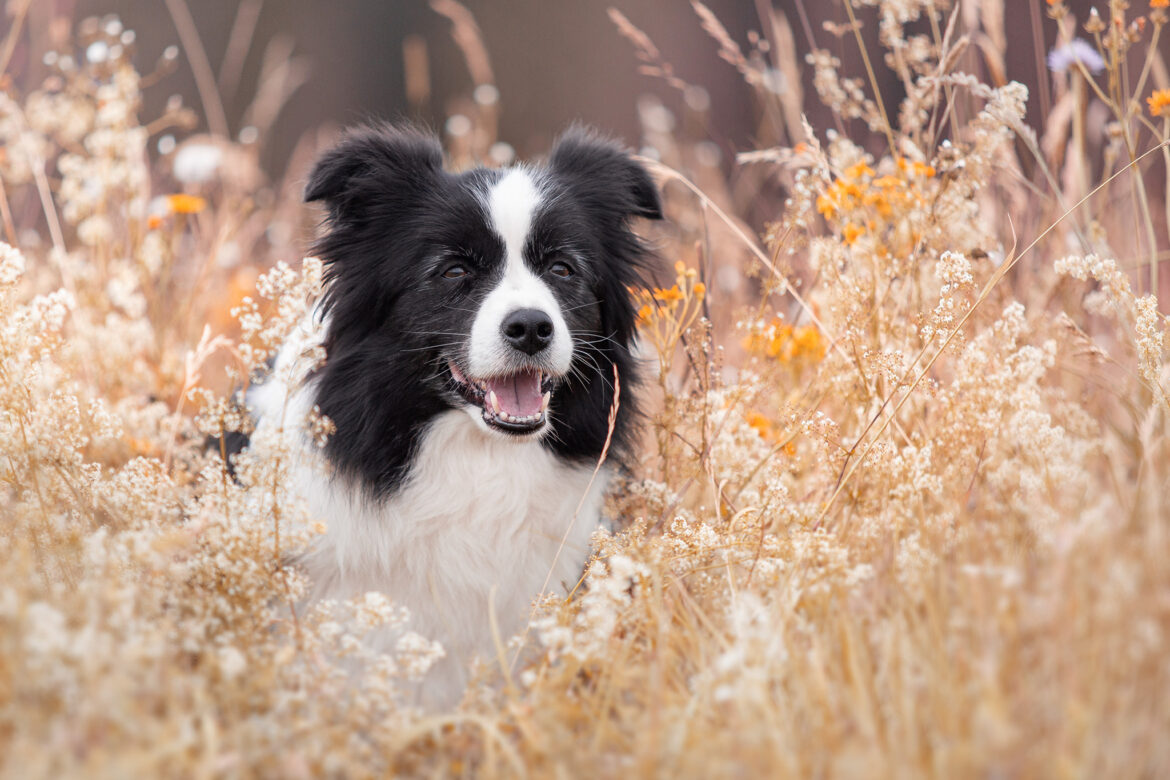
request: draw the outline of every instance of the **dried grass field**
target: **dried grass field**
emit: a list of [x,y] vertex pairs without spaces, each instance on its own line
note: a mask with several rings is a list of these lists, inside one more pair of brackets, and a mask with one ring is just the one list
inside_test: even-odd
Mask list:
[[[6,777],[428,776],[1151,777],[1170,775],[1170,397],[1166,304],[1170,80],[1164,55],[1168,0],[1105,0],[1098,15],[1078,18],[1059,0],[1033,4],[1058,45],[1035,54],[1046,100],[1039,129],[1025,121],[1029,92],[1006,71],[1006,35],[1026,4],[937,0],[844,0],[852,25],[812,34],[862,47],[864,68],[849,74],[826,48],[799,62],[791,53],[801,25],[774,11],[761,33],[737,40],[703,4],[681,8],[743,80],[773,140],[730,161],[694,128],[709,106],[630,17],[611,9],[615,35],[665,91],[682,91],[685,116],[652,101],[640,104],[641,153],[664,189],[668,225],[653,235],[665,270],[638,298],[648,415],[642,452],[608,502],[616,530],[596,535],[596,555],[572,597],[547,597],[522,637],[506,638],[455,711],[423,714],[399,703],[398,686],[431,664],[440,648],[416,634],[349,680],[344,661],[363,654],[362,634],[408,618],[385,596],[297,611],[304,576],[280,562],[314,524],[289,497],[287,457],[242,458],[235,481],[204,438],[250,426],[231,389],[254,379],[322,285],[320,262],[300,259],[318,216],[300,204],[297,176],[270,182],[256,163],[268,96],[257,96],[257,122],[242,139],[188,133],[201,109],[172,104],[162,116],[142,117],[142,95],[192,50],[189,39],[157,64],[135,62],[132,38],[116,19],[81,20],[45,58],[47,80],[0,82],[0,765]],[[509,158],[494,129],[500,94],[479,88],[445,129],[451,167]],[[24,38],[28,1],[6,4],[0,73]],[[831,108],[834,124],[814,128],[801,113],[816,102]],[[890,72],[902,87],[896,99],[876,88]],[[801,95],[799,69],[814,72],[815,93]],[[880,45],[865,45],[858,24],[879,30]]]

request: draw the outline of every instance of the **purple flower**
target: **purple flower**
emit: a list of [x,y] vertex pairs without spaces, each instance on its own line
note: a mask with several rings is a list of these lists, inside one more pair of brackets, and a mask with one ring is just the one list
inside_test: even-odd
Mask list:
[[1080,38],[1076,38],[1070,42],[1050,51],[1047,58],[1047,64],[1051,71],[1058,73],[1067,71],[1074,63],[1079,61],[1089,72],[1095,74],[1105,69],[1105,62],[1095,48],[1088,42]]

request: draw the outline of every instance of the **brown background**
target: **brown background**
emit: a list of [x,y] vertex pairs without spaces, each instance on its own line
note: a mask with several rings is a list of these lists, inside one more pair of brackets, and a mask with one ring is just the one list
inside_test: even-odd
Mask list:
[[[635,106],[638,95],[654,92],[669,106],[678,107],[682,96],[656,79],[641,75],[631,45],[618,35],[605,10],[612,3],[648,34],[683,79],[707,88],[713,101],[708,135],[729,153],[755,146],[756,107],[751,91],[732,68],[717,58],[717,46],[702,29],[689,3],[678,1],[467,0],[482,30],[502,95],[500,136],[526,155],[544,150],[550,137],[572,120],[585,120],[636,143],[639,131]],[[418,0],[265,0],[236,94],[224,96],[233,133],[253,93],[264,46],[276,36],[290,36],[295,56],[304,58],[311,68],[308,82],[291,97],[265,144],[264,163],[271,172],[280,172],[297,140],[314,127],[355,123],[365,118],[416,118],[438,127],[448,113],[450,98],[467,95],[473,85],[462,57],[450,36],[450,23]],[[163,0],[35,0],[33,14],[82,16],[115,13],[138,34],[138,63],[145,72],[166,46],[180,41]],[[1006,27],[1009,44],[1008,75],[1036,87],[1032,18],[1043,17],[1044,0],[1008,0]],[[239,3],[232,0],[187,0],[214,69],[221,63]],[[824,20],[845,21],[843,6],[833,0],[804,0],[810,29],[818,44],[839,54],[848,75],[863,75],[853,38],[836,39],[823,29]],[[426,41],[433,97],[420,112],[412,112],[405,99],[402,44],[412,34]],[[761,29],[756,1],[710,0],[709,6],[741,44],[748,29]],[[149,91],[146,116],[158,115],[168,95],[182,93],[190,106],[200,107],[185,58],[178,71]],[[802,62],[809,43],[794,0],[775,3],[791,20]],[[831,119],[805,98],[815,126],[828,127]],[[867,39],[877,35],[874,10],[862,9]],[[897,83],[882,84],[887,104],[899,97]],[[1037,120],[1042,104],[1035,91],[1030,114]],[[1050,41],[1056,29],[1046,18],[1041,31]],[[1083,14],[1088,2],[1071,4]],[[802,74],[809,91],[811,73]],[[36,70],[38,63],[25,61],[24,66]]]

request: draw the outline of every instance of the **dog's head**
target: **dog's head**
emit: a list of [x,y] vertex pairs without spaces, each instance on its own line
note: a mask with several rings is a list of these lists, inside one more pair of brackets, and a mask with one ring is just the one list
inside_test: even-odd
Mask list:
[[[544,436],[545,444],[566,457],[596,458],[603,446],[613,397],[614,367],[628,387],[633,377],[629,350],[636,318],[627,288],[635,282],[646,251],[629,224],[634,217],[661,218],[658,193],[646,171],[615,144],[581,130],[570,131],[557,142],[545,167],[445,172],[438,140],[416,130],[382,126],[351,131],[316,164],[305,197],[328,206],[328,227],[314,249],[327,264],[327,362],[317,379],[317,402],[338,427],[327,452],[339,466],[384,491],[399,478],[420,432],[434,415],[454,407],[466,410],[486,433],[522,439]],[[623,393],[619,425],[624,426],[632,403]]]

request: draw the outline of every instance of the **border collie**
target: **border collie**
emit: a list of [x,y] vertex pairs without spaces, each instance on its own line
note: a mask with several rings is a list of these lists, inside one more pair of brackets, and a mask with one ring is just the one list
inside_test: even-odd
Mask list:
[[[337,430],[319,450],[298,421],[291,444],[309,466],[298,472],[296,488],[328,530],[295,559],[313,582],[309,601],[343,599],[378,590],[411,611],[410,629],[442,643],[446,654],[415,691],[419,704],[450,705],[462,694],[471,657],[496,658],[491,615],[504,641],[524,626],[533,601],[548,583],[549,592],[567,593],[582,573],[601,514],[610,466],[593,475],[610,434],[609,464],[628,454],[633,439],[635,362],[630,353],[636,318],[627,287],[638,283],[648,251],[630,226],[634,218],[661,219],[660,197],[648,173],[615,144],[581,129],[570,130],[557,141],[545,166],[447,172],[438,140],[416,129],[382,126],[353,130],[321,157],[311,175],[304,198],[327,206],[327,221],[314,250],[326,265],[326,290],[317,310],[326,362],[298,386],[289,388],[275,378],[253,388],[246,399],[262,426],[303,419],[315,404]],[[273,377],[306,346],[294,340],[282,349]],[[615,403],[615,368],[620,392],[612,433],[608,421]],[[397,636],[389,632],[373,641],[389,650]]]

